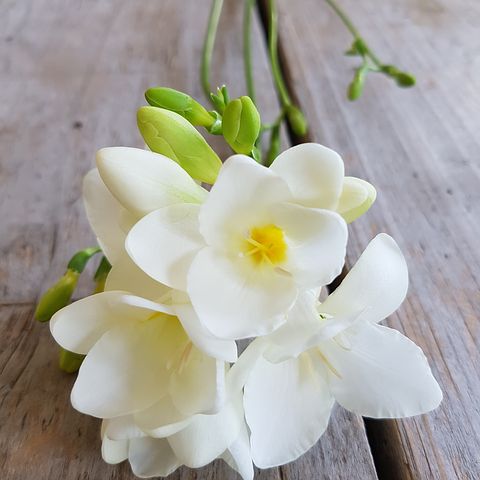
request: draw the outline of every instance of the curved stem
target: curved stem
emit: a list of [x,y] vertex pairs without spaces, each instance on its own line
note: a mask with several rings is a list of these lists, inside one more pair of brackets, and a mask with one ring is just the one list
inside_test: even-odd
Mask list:
[[244,60],[245,78],[248,96],[249,96],[255,104],[256,102],[255,87],[254,83],[252,59],[251,38],[251,26],[253,9],[256,3],[256,0],[245,0],[243,30],[243,52]]
[[359,31],[345,12],[338,4],[335,0],[324,0],[332,9],[337,15],[355,39],[361,39],[365,45],[366,53],[376,66],[381,67],[382,63],[378,57],[374,54],[365,42],[362,37]]
[[211,88],[210,83],[210,73],[212,57],[216,34],[223,4],[223,0],[212,0],[212,5],[209,18],[208,25],[202,52],[201,73],[201,81],[203,90],[207,98],[210,99]]
[[278,52],[278,14],[275,0],[269,0],[269,25],[268,40],[269,54],[274,81],[283,107],[291,105],[291,100],[279,65]]

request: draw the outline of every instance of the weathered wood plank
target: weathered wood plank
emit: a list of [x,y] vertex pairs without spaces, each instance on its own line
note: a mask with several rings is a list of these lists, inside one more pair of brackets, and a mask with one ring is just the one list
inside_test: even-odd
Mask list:
[[[142,146],[141,138],[136,131],[135,109],[143,103],[143,89],[155,84],[169,85],[201,97],[198,82],[199,55],[210,2],[142,1],[66,2],[41,0],[37,2],[5,2],[0,7],[3,27],[0,56],[0,136],[2,143],[0,179],[2,194],[0,213],[3,221],[0,243],[0,328],[3,333],[0,342],[1,381],[0,438],[0,467],[5,479],[133,478],[127,465],[112,467],[105,465],[100,457],[99,421],[74,412],[67,397],[74,379],[56,368],[56,348],[46,326],[33,323],[32,315],[35,301],[41,291],[63,272],[66,259],[77,249],[94,242],[83,212],[80,195],[82,176],[93,164],[94,153],[97,148],[110,145]],[[375,478],[363,427],[359,421],[343,414],[335,415],[324,441],[302,460],[285,468],[258,472],[258,479],[303,478]],[[228,83],[234,96],[245,92],[241,70],[241,2],[225,2],[211,84]],[[269,121],[276,115],[277,106],[266,61],[264,41],[259,22],[254,21],[254,39],[260,108]],[[237,477],[220,462],[199,472],[183,469],[170,477],[174,479],[231,479]],[[88,280],[83,280],[80,294],[88,294],[92,286]],[[225,145],[215,142],[222,155],[227,156]]]
[[[82,175],[92,166],[95,149],[108,145],[143,145],[135,124],[135,109],[143,103],[143,90],[154,84],[171,85],[200,97],[198,82],[199,55],[210,2],[141,2],[60,2],[10,3],[2,5],[1,15],[6,27],[0,59],[2,161],[1,176],[2,190],[1,215],[3,219],[0,262],[1,296],[1,367],[0,462],[3,479],[133,478],[128,465],[110,467],[100,457],[99,422],[72,410],[68,396],[74,379],[57,369],[57,350],[46,326],[34,323],[32,317],[36,297],[54,278],[59,277],[71,252],[94,241],[84,216],[80,196]],[[240,61],[239,46],[228,38],[242,13],[230,5],[225,11],[219,39],[232,52],[227,60],[225,53],[212,79],[229,83],[234,94],[243,93],[242,79],[232,67],[233,60]],[[173,475],[175,479],[212,478],[238,478],[221,461],[198,472],[182,469]],[[275,115],[276,98],[267,90],[261,101],[271,119]],[[263,49],[258,49],[255,58],[264,78],[269,78]],[[261,478],[277,479],[277,470],[262,473]],[[85,280],[81,293],[87,293],[92,286]],[[217,144],[221,154],[228,155],[225,145]]]
[[431,414],[405,420],[369,423],[380,479],[473,479],[480,477],[479,344],[480,295],[479,290],[480,255],[478,250],[480,202],[478,150],[480,66],[478,59],[480,6],[475,2],[415,1],[383,2],[376,0],[358,2],[351,0],[342,1],[381,58],[417,73],[418,85],[414,90],[403,91],[384,78],[369,78],[363,99],[351,105],[345,97],[345,89],[352,77],[354,61],[341,55],[352,39],[324,3],[313,0],[300,0],[293,9],[290,2],[281,0],[281,30],[283,54],[290,84],[311,122],[310,138],[334,148],[344,156],[348,173],[370,180],[378,189],[378,200],[370,213],[352,225],[349,255],[350,266],[374,235],[383,231],[392,234],[406,255],[410,270],[411,284],[407,300],[397,314],[388,319],[388,324],[404,332],[424,349],[443,388],[445,399],[440,408]]

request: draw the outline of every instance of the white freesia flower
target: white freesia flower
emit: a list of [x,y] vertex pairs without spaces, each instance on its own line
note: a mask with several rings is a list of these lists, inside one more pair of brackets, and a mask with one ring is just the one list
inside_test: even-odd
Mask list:
[[[338,174],[338,192],[325,194],[315,207],[301,205],[305,198],[293,194],[286,180],[272,169],[261,166],[251,158],[237,154],[225,162],[215,184],[202,205],[183,203],[160,209],[145,216],[132,229],[127,237],[126,246],[128,253],[139,267],[156,280],[177,289],[187,291],[199,318],[212,333],[223,338],[241,338],[267,334],[285,321],[285,314],[296,300],[299,289],[310,288],[327,284],[340,273],[344,260],[347,232],[345,221],[331,209],[338,200],[326,202],[326,198],[340,194],[343,177],[343,162],[336,156],[340,172],[324,172],[334,177]],[[298,167],[304,177],[309,175],[301,169],[308,168],[309,162]],[[298,191],[301,177],[294,186]],[[311,159],[314,165],[322,159]],[[288,180],[293,184],[293,174]]]
[[211,415],[194,415],[180,423],[159,427],[163,423],[166,416],[164,406],[154,406],[139,414],[119,417],[103,421],[102,429],[102,456],[107,463],[118,463],[128,459],[134,473],[140,477],[167,476],[183,464],[194,469],[205,466],[217,458],[222,458],[246,480],[252,480],[254,475],[248,433],[244,418],[241,392],[238,388],[219,412]]
[[112,264],[116,264],[118,259],[123,255],[126,235],[132,226],[144,215],[160,208],[178,203],[201,203],[209,193],[200,186],[174,161],[162,155],[138,148],[120,147],[101,148],[97,153],[97,169],[93,169],[85,176],[83,186],[83,196],[87,217],[104,253]]
[[177,423],[193,414],[215,412],[220,408],[224,400],[225,363],[203,353],[208,350],[229,352],[224,345],[217,346],[218,339],[202,335],[200,324],[189,317],[183,324],[177,316],[178,312],[175,307],[157,303],[122,292],[110,291],[91,296],[73,303],[56,313],[50,323],[52,335],[60,345],[70,351],[87,355],[81,367],[71,395],[72,404],[78,411],[102,418],[110,418],[137,413],[159,404],[164,411],[165,424]]
[[427,412],[437,407],[442,399],[441,391],[420,348],[397,331],[377,324],[397,309],[405,297],[408,283],[408,274],[405,261],[398,247],[391,237],[381,234],[372,241],[340,286],[320,305],[312,291],[302,294],[289,315],[288,322],[267,339],[256,340],[249,348],[255,348],[255,343],[260,341],[258,350],[263,352],[248,377],[245,387],[245,403],[246,419],[251,431],[252,456],[256,465],[265,468],[286,463],[295,459],[314,445],[326,428],[334,400],[350,411],[373,418],[391,418],[406,417]]

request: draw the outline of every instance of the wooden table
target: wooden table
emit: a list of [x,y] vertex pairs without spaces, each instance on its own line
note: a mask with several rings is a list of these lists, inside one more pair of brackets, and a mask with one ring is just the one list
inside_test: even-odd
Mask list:
[[[353,61],[341,54],[351,40],[338,20],[321,0],[280,0],[281,53],[290,91],[306,113],[311,126],[308,138],[338,150],[344,157],[348,174],[366,178],[378,188],[378,199],[370,213],[351,225],[348,264],[352,264],[371,238],[380,231],[394,235],[409,263],[411,284],[406,302],[386,323],[406,333],[424,349],[446,396],[441,407],[431,414],[399,421],[371,421],[337,408],[325,436],[306,456],[285,467],[259,472],[259,479],[362,479],[480,479],[480,299],[479,288],[480,264],[480,4],[471,0],[342,0],[380,56],[416,73],[419,87],[403,91],[383,77],[369,78],[362,99],[352,104],[345,99],[345,89],[352,75]],[[0,478],[9,480],[132,479],[128,465],[106,466],[100,458],[99,421],[76,413],[68,403],[73,377],[57,370],[57,350],[47,328],[31,318],[39,294],[62,273],[67,259],[76,250],[95,243],[81,206],[81,177],[92,167],[96,148],[113,145],[142,146],[135,124],[135,109],[143,104],[142,91],[153,85],[170,85],[202,99],[198,80],[199,56],[209,8],[208,0],[104,0],[100,1],[8,0],[0,4],[0,140],[1,144],[0,369]],[[226,0],[214,60],[213,83],[227,83],[234,97],[246,93],[241,70],[241,1]],[[261,110],[266,121],[274,118],[278,109],[266,58],[264,27],[257,11],[254,26],[255,63]],[[197,472],[183,468],[170,477],[177,479],[232,479],[238,477],[218,462]],[[80,294],[89,294],[92,284],[82,279]],[[228,154],[223,144],[214,144],[224,157]]]

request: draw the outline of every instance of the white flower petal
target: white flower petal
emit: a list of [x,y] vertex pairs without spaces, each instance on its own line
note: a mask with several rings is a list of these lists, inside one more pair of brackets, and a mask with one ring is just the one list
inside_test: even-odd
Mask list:
[[90,351],[82,364],[71,395],[72,406],[81,412],[101,418],[109,418],[130,414],[149,407],[167,393],[169,374],[165,364],[172,353],[164,348],[166,341],[171,342],[170,349],[177,347],[177,339],[165,333],[167,320],[162,321],[158,320],[125,325],[114,328],[105,333]]
[[129,293],[153,300],[158,300],[170,291],[169,287],[155,280],[149,276],[135,264],[125,251],[113,265],[107,277],[105,285],[105,291],[116,290],[128,291]]
[[126,440],[146,436],[135,423],[133,415],[126,415],[104,420],[102,423],[103,432],[109,439],[117,441]]
[[347,223],[350,223],[363,214],[369,209],[376,199],[376,190],[371,184],[361,179],[353,177],[345,177],[342,191],[336,211],[344,218]]
[[269,169],[262,166],[249,157],[242,155],[235,155],[226,160],[215,183],[201,209],[199,219],[201,232],[208,244],[226,250],[229,243],[238,236],[246,235],[249,228],[270,223],[266,213],[269,206],[278,202],[287,201],[292,197],[287,184]]
[[184,353],[184,359],[185,365],[180,365],[176,373],[172,376],[169,390],[175,407],[186,416],[202,413],[208,413],[217,412],[222,405],[225,399],[225,366],[224,362],[215,360],[214,358],[206,356],[205,354],[190,344],[188,353]]
[[230,397],[233,396],[242,390],[250,374],[253,370],[256,363],[262,356],[269,344],[268,337],[259,337],[251,342],[240,355],[238,360],[233,364],[228,373],[226,378],[227,384],[227,392],[229,393]]
[[442,393],[432,373],[423,352],[417,345],[397,331],[383,326],[363,322],[343,333],[348,345],[331,340],[320,346],[321,351],[338,374],[329,373],[330,387],[335,398],[344,408],[361,415],[376,418],[401,418],[425,413],[437,407],[442,400]]
[[408,269],[404,258],[398,246],[392,238],[385,234],[379,234],[369,244],[357,262],[347,275],[340,285],[322,304],[319,308],[321,312],[336,316],[347,316],[362,311],[362,320],[368,321],[379,322],[395,311],[400,305],[404,299],[408,288]]
[[181,430],[193,420],[193,416],[186,416],[176,408],[169,394],[150,407],[134,414],[135,424],[143,431],[151,437],[161,438],[169,436]]
[[343,159],[334,151],[321,145],[313,143],[305,143],[290,148],[282,153],[275,159],[270,168],[285,180],[293,194],[296,203],[309,207],[335,210],[341,193],[344,173]]
[[163,208],[149,214],[139,221],[131,230],[126,241],[126,249],[131,258],[140,268],[154,279],[171,287],[181,290],[185,290],[187,272],[194,257],[200,248],[205,245],[203,239],[198,230],[198,214],[199,206],[191,204],[179,204]]
[[237,439],[243,419],[243,411],[240,398],[227,403],[223,409],[218,413],[213,415],[198,415],[194,419],[187,427],[175,434],[169,437],[168,440],[173,450],[180,461],[187,466],[193,468],[199,468],[209,463],[218,457]]
[[124,147],[111,147],[102,149],[97,152],[97,165],[101,176],[110,191],[124,207],[139,217],[143,216],[157,209],[170,205],[180,203],[201,203],[208,193],[201,187],[174,161],[160,154],[141,149]]
[[327,385],[315,367],[315,360],[308,354],[303,354],[297,359],[290,359],[281,363],[273,364],[264,359],[257,362],[245,386],[245,412],[247,423],[251,432],[251,444],[253,461],[259,468],[268,468],[290,462],[302,455],[316,443],[327,427],[333,401]]
[[124,251],[124,245],[127,232],[136,222],[137,218],[130,213],[114,198],[105,185],[102,180],[97,169],[93,169],[85,175],[83,182],[83,199],[87,217],[101,247],[103,252],[110,262],[114,264]]
[[50,328],[52,335],[59,344],[66,349],[77,353],[86,354],[106,331],[113,327],[134,322],[146,316],[152,311],[168,312],[168,308],[137,297],[130,296],[124,292],[113,291],[104,292],[81,299],[62,309],[53,316],[50,322]]
[[316,305],[318,298],[315,290],[309,290],[300,293],[294,305],[287,315],[287,322],[267,337],[268,343],[264,355],[270,362],[277,363],[286,360],[291,357],[296,357],[311,347],[310,339],[316,335],[323,325],[316,309]]
[[105,462],[109,464],[116,464],[120,463],[128,458],[128,440],[111,440],[108,436],[104,436],[102,440],[102,445],[101,449],[102,457]]
[[144,478],[161,476],[162,477],[167,476],[174,472],[181,464],[176,457],[167,440],[147,437],[130,440],[128,457],[133,473],[140,478]]
[[249,436],[245,422],[242,422],[239,434],[237,438],[224,453],[221,458],[233,469],[239,473],[243,480],[253,480],[254,476],[254,470],[251,455]]
[[173,307],[185,330],[195,346],[210,356],[222,360],[233,362],[237,360],[237,346],[234,340],[226,340],[215,337],[200,321],[190,302],[182,304],[174,304]]
[[272,216],[274,223],[284,231],[288,247],[286,264],[284,268],[292,274],[298,283],[307,288],[328,284],[341,272],[344,262],[348,233],[345,221],[337,214],[328,210],[323,210],[308,208],[298,205],[284,203],[272,208]]
[[208,247],[199,252],[192,263],[188,276],[187,290],[200,320],[211,333],[221,338],[236,339],[268,334],[285,321],[285,314],[295,301],[297,291],[291,277],[276,272],[269,268],[257,268],[251,265],[248,259],[227,257],[210,247]]

